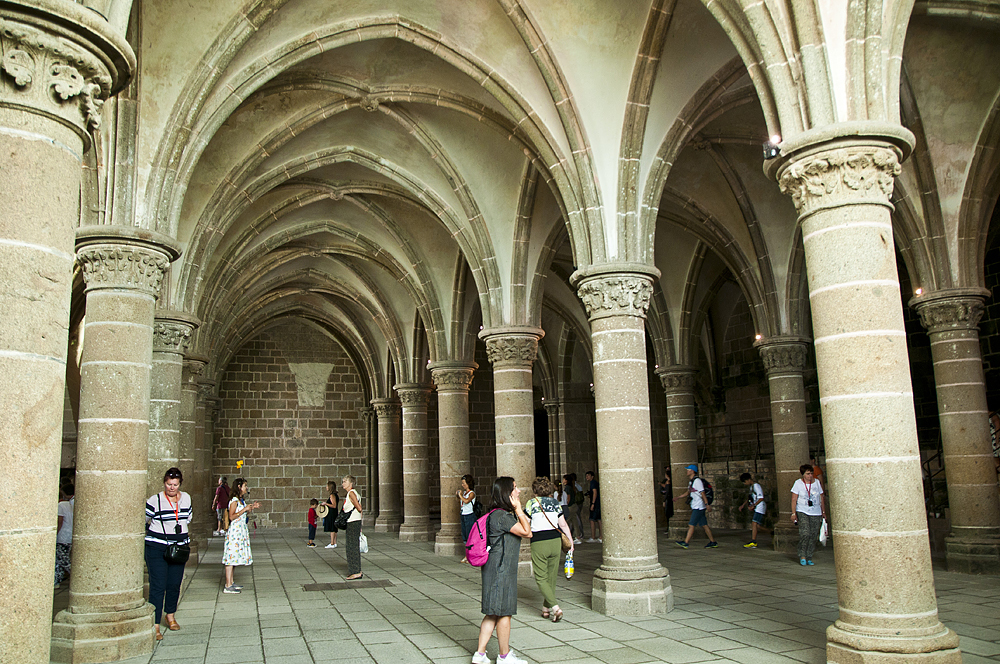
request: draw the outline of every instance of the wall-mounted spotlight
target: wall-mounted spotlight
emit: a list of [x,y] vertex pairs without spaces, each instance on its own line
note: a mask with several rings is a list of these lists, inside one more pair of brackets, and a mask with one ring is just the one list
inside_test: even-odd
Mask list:
[[923,289],[922,288],[917,288],[914,292],[916,293],[914,294],[918,296],[922,295],[923,291]]

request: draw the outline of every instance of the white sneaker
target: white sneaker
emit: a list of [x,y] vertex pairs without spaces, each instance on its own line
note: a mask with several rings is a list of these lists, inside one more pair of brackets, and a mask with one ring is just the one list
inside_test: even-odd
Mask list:
[[593,538],[589,538],[585,541],[588,543],[593,543],[598,542],[601,540]]
[[336,545],[332,544],[329,544],[324,547],[328,549],[336,548]]
[[223,588],[223,594],[240,594],[241,590],[234,585]]
[[491,664],[491,661],[485,653],[475,652],[472,657],[472,664]]
[[335,548],[334,549],[338,547],[338,544],[334,543],[336,544],[333,544],[331,548]]
[[573,542],[575,543],[573,544],[579,544],[583,542],[583,540],[579,538],[574,538]]
[[217,531],[213,531],[212,536],[215,537],[219,536],[219,531],[215,530]]
[[497,664],[528,664],[527,661],[516,656],[512,648],[508,653],[506,657],[502,657],[498,656],[497,660]]

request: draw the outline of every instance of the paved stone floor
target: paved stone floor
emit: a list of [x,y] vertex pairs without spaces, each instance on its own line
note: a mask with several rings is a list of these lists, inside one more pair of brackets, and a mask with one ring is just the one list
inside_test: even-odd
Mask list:
[[[430,543],[402,543],[388,535],[368,534],[372,552],[363,556],[365,578],[388,586],[322,590],[307,589],[312,584],[340,584],[347,568],[343,549],[307,548],[302,532],[272,531],[258,533],[252,541],[254,566],[236,570],[236,582],[245,585],[242,595],[222,594],[221,539],[213,539],[199,567],[187,566],[191,578],[176,616],[183,630],[166,633],[151,658],[134,659],[128,664],[327,664],[404,664],[415,663],[466,664],[475,648],[480,620],[480,571],[434,555]],[[744,533],[719,534],[720,549],[706,551],[703,539],[695,539],[685,552],[660,534],[660,560],[670,571],[676,606],[668,615],[638,618],[610,618],[590,611],[591,578],[599,559],[599,544],[578,545],[576,574],[570,582],[561,577],[557,596],[566,616],[561,623],[552,623],[539,617],[541,597],[532,579],[520,581],[518,614],[514,619],[511,642],[515,651],[534,663],[621,664],[719,662],[761,663],[824,662],[824,630],[837,616],[832,550],[819,550],[814,568],[801,567],[790,557],[765,549],[743,550]],[[965,664],[1000,662],[1000,578],[973,577],[940,571],[935,573],[941,618],[960,634]],[[493,638],[487,653],[495,659],[497,646]],[[57,594],[57,606],[65,602],[63,589]]]

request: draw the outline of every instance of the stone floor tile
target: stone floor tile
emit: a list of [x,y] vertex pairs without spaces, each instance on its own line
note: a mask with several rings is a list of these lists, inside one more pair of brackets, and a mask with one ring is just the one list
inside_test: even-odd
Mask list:
[[708,637],[684,640],[685,644],[705,651],[714,653],[722,651],[745,647],[745,644],[718,636],[708,636]]
[[742,649],[726,651],[723,656],[743,664],[794,664],[800,660],[792,659],[770,652],[756,648],[742,648]]
[[264,640],[263,644],[265,659],[275,656],[282,655],[294,655],[307,654],[309,651],[304,639],[299,636],[294,638],[274,638]]

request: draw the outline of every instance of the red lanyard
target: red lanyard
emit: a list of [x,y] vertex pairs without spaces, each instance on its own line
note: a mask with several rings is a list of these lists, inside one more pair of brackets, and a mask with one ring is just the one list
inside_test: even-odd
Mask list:
[[811,483],[806,484],[808,483],[803,482],[807,490],[807,500],[811,500]]
[[176,506],[170,499],[164,491],[164,495],[168,501],[168,503],[174,508],[175,514],[175,522],[179,524],[179,500],[180,500],[179,496]]

